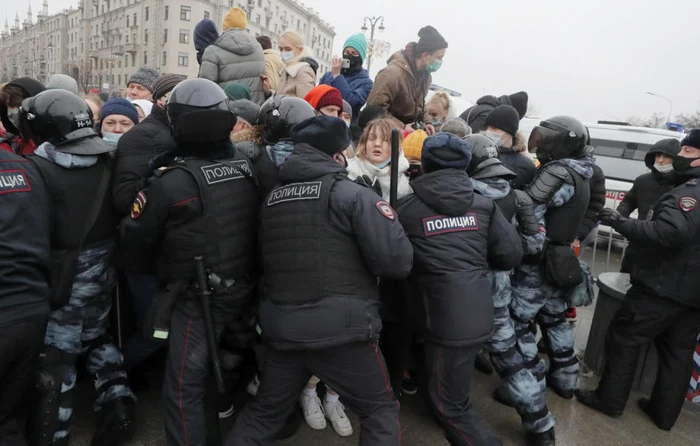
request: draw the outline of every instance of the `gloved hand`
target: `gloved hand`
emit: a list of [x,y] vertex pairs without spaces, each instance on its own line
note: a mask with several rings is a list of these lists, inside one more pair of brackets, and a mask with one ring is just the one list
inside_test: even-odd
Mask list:
[[356,183],[369,187],[371,189],[381,197],[382,195],[381,187],[378,181],[374,181],[367,175],[361,175],[363,176],[358,176],[355,180]]
[[610,226],[614,228],[617,224],[626,219],[618,211],[608,208],[604,208],[597,214],[597,218],[604,224]]

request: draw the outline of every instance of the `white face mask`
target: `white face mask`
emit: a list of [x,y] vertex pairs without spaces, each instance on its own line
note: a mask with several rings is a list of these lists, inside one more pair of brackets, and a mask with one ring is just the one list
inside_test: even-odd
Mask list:
[[658,172],[663,174],[668,173],[673,171],[673,165],[671,164],[666,164],[662,165],[655,162],[654,167]]
[[123,134],[119,134],[108,132],[103,132],[103,140],[111,144],[116,146],[119,140]]
[[502,135],[503,134],[491,131],[486,131],[484,135],[493,141],[496,146],[500,148],[502,145],[501,139]]
[[293,59],[294,59],[295,55],[294,51],[289,51],[285,52],[281,52],[280,55],[281,58],[284,63],[287,63]]

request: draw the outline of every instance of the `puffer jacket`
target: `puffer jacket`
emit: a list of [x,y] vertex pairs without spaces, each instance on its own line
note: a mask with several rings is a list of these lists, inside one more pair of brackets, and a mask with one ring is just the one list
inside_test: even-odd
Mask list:
[[316,81],[316,74],[309,64],[305,62],[295,62],[293,61],[285,67],[281,74],[278,86],[276,92],[281,95],[298,97],[303,99],[309,91],[315,87]]
[[198,77],[208,79],[218,84],[223,88],[227,83],[234,82],[240,83],[249,87],[253,101],[260,105],[264,102],[265,98],[261,76],[266,72],[265,58],[262,48],[253,36],[244,30],[236,29],[231,29],[226,31],[212,44],[206,48],[202,57],[202,61]]
[[322,78],[319,84],[326,84],[336,88],[340,91],[343,98],[351,105],[353,113],[353,120],[356,121],[359,116],[360,110],[365,104],[374,84],[367,71],[361,68],[356,70],[345,73],[333,78],[332,73],[328,71]]
[[269,79],[271,89],[277,90],[280,78],[280,75],[285,66],[281,59],[280,53],[272,49],[263,50],[264,52],[266,67],[266,73]]
[[[348,160],[347,170],[349,177],[353,180],[364,175],[369,177],[372,182],[378,182],[381,188],[382,196],[385,200],[389,201],[390,191],[391,169],[390,165],[380,168],[375,166],[364,158],[357,156]],[[398,166],[399,170],[397,190],[397,198],[401,198],[410,194],[413,192],[409,184],[409,180],[405,173],[409,167],[408,161],[402,153],[399,158],[399,162]]]
[[425,105],[425,100],[432,78],[427,71],[420,72],[415,68],[414,56],[415,42],[407,45],[405,49],[394,53],[388,60],[388,65],[377,74],[373,87],[367,100],[367,105],[379,105],[390,114],[404,125],[423,120]]

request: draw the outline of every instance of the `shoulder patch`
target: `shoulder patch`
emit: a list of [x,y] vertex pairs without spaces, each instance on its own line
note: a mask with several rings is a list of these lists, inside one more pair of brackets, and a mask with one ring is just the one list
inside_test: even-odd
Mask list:
[[461,216],[452,216],[452,217],[441,215],[434,216],[423,218],[423,230],[425,236],[431,236],[454,232],[471,231],[475,231],[479,229],[477,216],[473,213],[468,213]]
[[685,212],[689,212],[693,210],[697,205],[697,201],[695,198],[689,197],[682,197],[679,202],[679,206],[681,210]]
[[385,201],[380,201],[376,203],[376,207],[381,214],[388,219],[393,221],[396,217],[396,214],[394,210],[390,205],[390,204]]
[[142,214],[145,208],[147,200],[146,196],[143,191],[139,191],[132,205],[131,212],[131,219],[137,219]]
[[225,163],[220,163],[204,166],[201,167],[206,183],[210,185],[227,181],[242,179],[252,175],[247,161],[243,160],[236,160]]
[[268,207],[285,202],[303,200],[316,200],[320,198],[322,181],[313,181],[315,182],[293,183],[273,189],[268,196],[267,205]]
[[25,171],[22,169],[15,169],[13,170],[0,170],[0,195],[9,193],[28,192],[32,190],[32,189]]
[[698,184],[698,180],[697,178],[693,178],[689,180],[685,183],[688,185],[696,186]]

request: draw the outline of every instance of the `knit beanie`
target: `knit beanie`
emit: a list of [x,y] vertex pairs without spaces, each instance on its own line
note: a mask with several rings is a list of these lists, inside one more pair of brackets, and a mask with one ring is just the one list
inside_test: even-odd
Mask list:
[[148,66],[142,66],[129,78],[127,82],[127,86],[132,83],[139,84],[143,86],[153,93],[154,90],[154,84],[159,76],[159,72],[156,68]]
[[153,100],[155,101],[161,98],[166,94],[172,90],[176,85],[183,81],[187,79],[187,76],[178,74],[163,74],[154,82],[153,87]]
[[272,44],[271,40],[269,36],[257,36],[256,39],[263,49],[263,50],[272,49]]
[[226,95],[230,100],[235,101],[240,99],[244,99],[251,100],[251,92],[249,87],[243,84],[234,82],[228,82],[224,87],[224,91]]
[[320,109],[326,106],[335,105],[341,110],[343,109],[342,96],[340,92],[335,88],[328,85],[322,84],[310,90],[304,98],[316,111],[320,111]]
[[224,19],[222,28],[224,32],[225,31],[231,29],[238,29],[245,30],[247,27],[247,18],[246,13],[242,9],[237,7],[234,7],[229,10]]
[[345,122],[341,119],[328,116],[320,115],[304,120],[292,128],[291,136],[294,144],[307,144],[322,152],[332,156],[345,150],[351,143]]
[[346,40],[343,46],[343,50],[349,47],[354,48],[358,53],[363,61],[367,60],[366,59],[368,48],[368,44],[365,35],[361,33],[359,33],[351,36]]
[[101,121],[111,115],[122,115],[127,117],[132,120],[134,124],[138,124],[139,120],[137,111],[134,105],[126,99],[122,98],[113,98],[104,103],[100,112],[100,117]]
[[485,121],[485,128],[490,126],[502,130],[510,135],[514,137],[518,131],[520,118],[516,109],[507,105],[500,105],[492,110],[487,117]]
[[215,22],[209,19],[203,19],[195,26],[193,38],[195,49],[199,52],[203,52],[207,47],[215,42],[219,38],[219,34]]
[[349,114],[349,115],[352,120],[353,114],[352,106],[347,102],[347,101],[343,99],[342,101],[343,103],[342,112]]
[[79,93],[78,85],[75,79],[67,75],[63,74],[56,74],[51,77],[46,85],[47,90],[55,89],[59,89],[68,91],[74,94],[78,95]]
[[439,50],[448,48],[448,44],[441,34],[432,26],[425,26],[418,32],[419,40],[415,49],[416,49],[415,56],[419,58],[422,53],[431,53]]
[[528,102],[528,95],[526,91],[522,91],[514,94],[509,95],[509,97],[511,104],[517,111],[521,120],[525,116],[527,112]]
[[418,130],[411,133],[404,139],[402,147],[405,157],[412,157],[417,159],[421,159],[423,147],[424,142],[428,137],[427,133],[423,130]]
[[700,129],[693,129],[681,142],[681,146],[689,146],[700,150]]
[[472,148],[471,144],[463,139],[451,134],[443,133],[439,133],[424,140],[421,161],[423,171],[426,173],[441,169],[453,168],[465,171],[471,160],[472,152]]
[[230,102],[230,108],[237,116],[251,125],[256,125],[258,122],[258,115],[260,110],[260,106],[250,100],[246,99],[240,99]]

